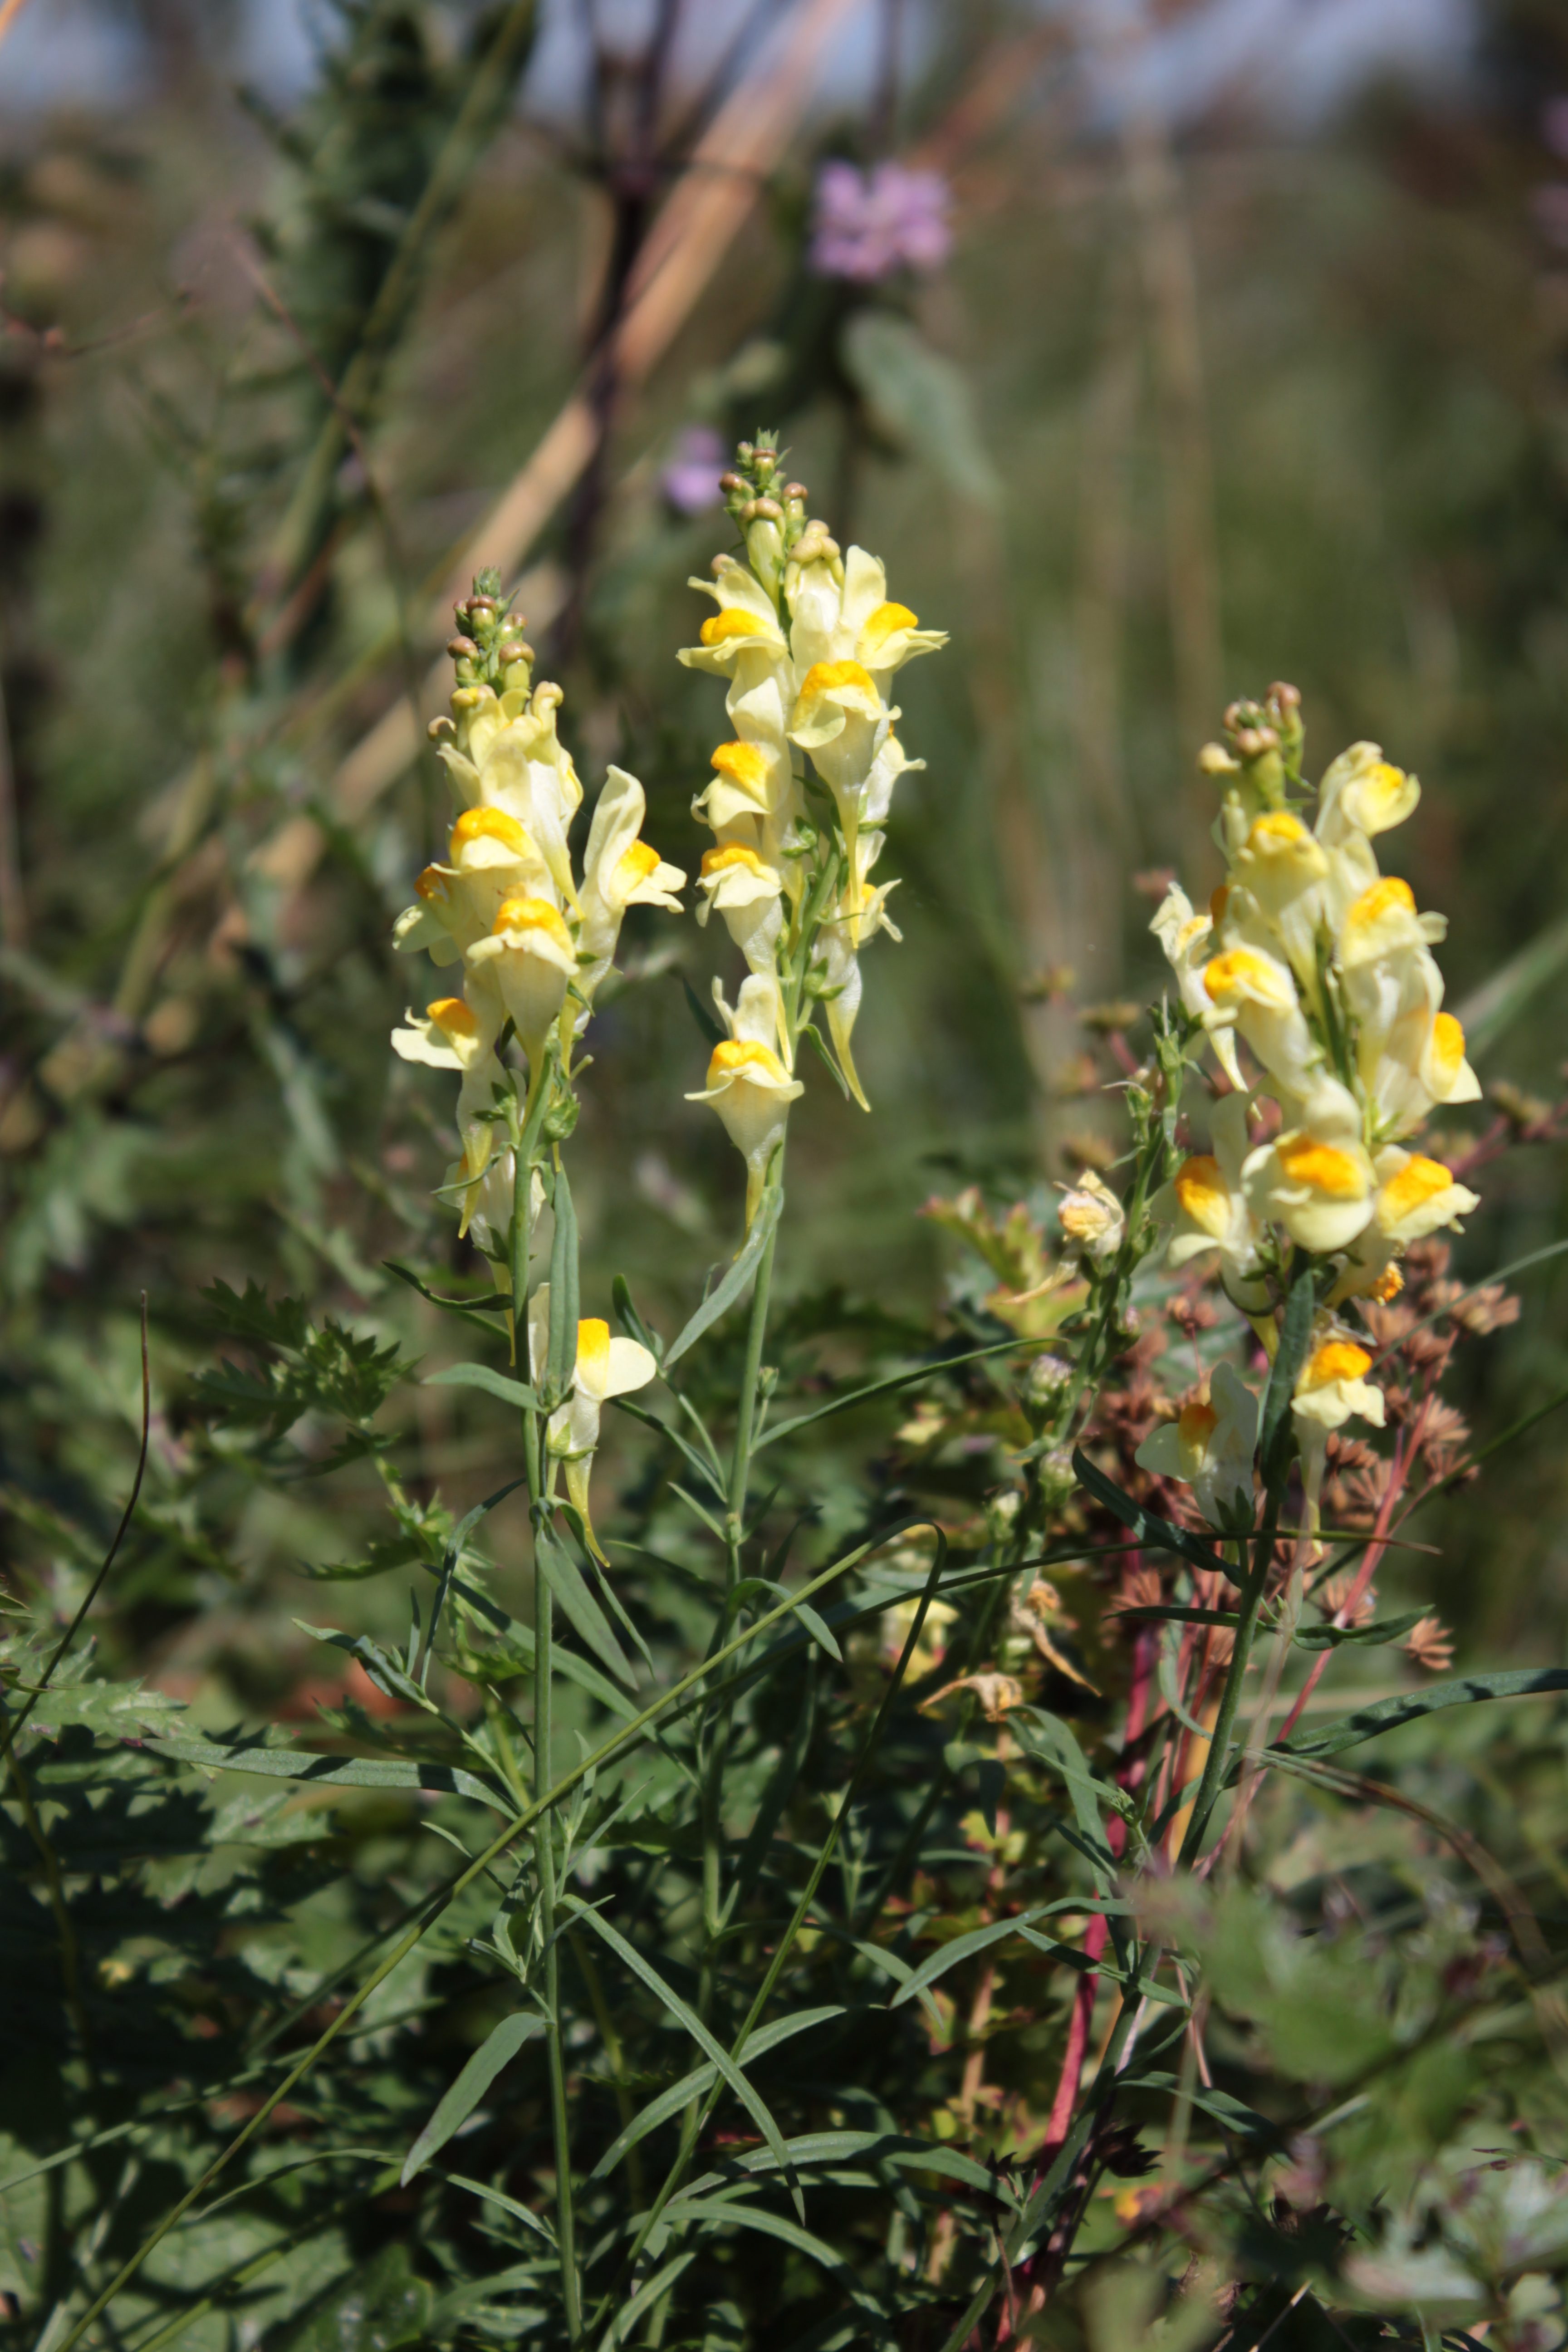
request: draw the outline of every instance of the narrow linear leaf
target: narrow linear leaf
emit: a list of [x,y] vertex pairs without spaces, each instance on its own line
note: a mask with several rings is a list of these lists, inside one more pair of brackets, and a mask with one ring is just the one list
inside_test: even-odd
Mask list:
[[1025,1913],[966,1933],[947,1943],[910,1971],[888,2005],[891,2010],[923,1993],[927,1988],[958,1963],[1020,1932],[1029,1923],[1044,1915],[1047,1906],[1037,1906]]
[[1296,1646],[1311,1651],[1331,1649],[1348,1644],[1378,1645],[1392,1643],[1409,1632],[1420,1621],[1425,1612],[1416,1610],[1392,1619],[1374,1621],[1360,1626],[1336,1627],[1329,1623],[1297,1628],[1292,1638]]
[[[717,2065],[707,2062],[662,2092],[633,2118],[597,2162],[589,2177],[592,2181],[607,2177],[631,2148],[710,2089],[718,2077]],[[817,2024],[846,2013],[841,2003],[804,2011],[760,2030],[749,2039],[744,2054],[749,2063],[774,2047]]]
[[1045,1343],[1013,1338],[1005,1341],[935,1359],[911,1369],[867,1384],[832,1399],[812,1410],[770,1427],[755,1443],[753,1453],[809,1425],[842,1412],[878,1397],[892,1393],[951,1370],[1027,1349],[1037,1349]]
[[473,1388],[486,1392],[504,1402],[524,1410],[541,1411],[539,1399],[531,1388],[486,1365],[476,1363],[461,1363],[447,1367],[427,1378],[422,1385],[428,1386]]
[[1079,1448],[1073,1449],[1072,1466],[1081,1485],[1127,1527],[1140,1546],[1149,1546],[1172,1551],[1211,1572],[1215,1570],[1234,1582],[1237,1571],[1194,1535],[1139,1506],[1098,1468]]
[[225,1747],[201,1739],[162,1737],[145,1739],[144,1749],[173,1761],[211,1772],[230,1771],[295,1780],[316,1786],[420,1790],[462,1795],[482,1802],[509,1816],[515,1809],[515,1801],[498,1781],[493,1784],[461,1768],[392,1758],[340,1758],[286,1748]]
[[485,2202],[503,2210],[537,2234],[553,2250],[557,2242],[553,2228],[546,2219],[500,2190],[467,2176],[448,2173],[444,2176],[452,2185],[465,2189]]
[[[1474,1675],[1379,1702],[1310,1731],[1299,1732],[1277,1745],[1283,1753],[1304,1757],[1330,1756],[1420,1717],[1455,1706],[1510,1697],[1523,1697],[1568,1690],[1568,1668],[1542,1668]],[[1230,1777],[1240,1768],[1238,1756]]]
[[681,2024],[714,2064],[718,2073],[747,2110],[789,2179],[797,2210],[804,2210],[798,2183],[795,2181],[784,2138],[764,2100],[705,2024],[649,1962],[599,1914],[569,1896],[565,1903],[572,1912],[594,1931]]
[[534,1528],[535,1559],[568,1621],[602,1663],[627,1686],[635,1685],[634,1672],[595,1598],[589,1590],[567,1548],[542,1519]]
[[1259,1456],[1266,1484],[1273,1490],[1283,1474],[1285,1451],[1290,1433],[1290,1408],[1297,1381],[1306,1358],[1317,1301],[1315,1276],[1310,1264],[1293,1281],[1286,1303],[1276,1355],[1265,1391],[1260,1419]]
[[750,1283],[781,1215],[784,1194],[777,1181],[767,1184],[745,1243],[726,1275],[694,1313],[664,1357],[664,1369],[671,1368],[690,1347],[739,1299]]
[[645,2312],[660,2300],[696,2259],[695,2252],[683,2252],[657,2270],[621,2309],[612,2322],[603,2340],[605,2352],[611,2352],[633,2332]]
[[405,2186],[468,2118],[498,2075],[528,2041],[544,2032],[544,2019],[536,2012],[523,2010],[502,2020],[471,2056],[438,2103],[414,2143],[401,2170],[400,2185]]

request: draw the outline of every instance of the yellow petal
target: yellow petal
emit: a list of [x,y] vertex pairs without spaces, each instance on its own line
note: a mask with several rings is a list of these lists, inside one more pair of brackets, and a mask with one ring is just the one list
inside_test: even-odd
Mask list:
[[558,909],[546,900],[529,896],[514,896],[504,900],[495,919],[492,928],[493,934],[542,932],[556,946],[570,951],[573,945],[569,930]]
[[754,1073],[768,1080],[784,1083],[787,1076],[780,1060],[771,1048],[759,1042],[740,1040],[722,1040],[713,1050],[708,1071],[708,1086],[711,1088],[725,1079],[742,1078]]
[[904,604],[895,602],[884,602],[869,614],[860,633],[858,650],[868,659],[873,660],[891,635],[918,626],[918,615]]
[[767,622],[742,608],[728,607],[704,620],[700,630],[700,644],[706,647],[711,647],[731,639],[762,636],[771,634]]
[[531,846],[525,830],[516,818],[498,807],[483,806],[465,810],[457,820],[450,834],[449,855],[453,863],[458,863],[462,848],[482,837],[500,842],[520,857],[527,856]]
[[710,755],[711,766],[758,799],[765,798],[771,764],[767,755],[758,744],[736,740],[721,745]]
[[1231,1210],[1230,1198],[1217,1162],[1211,1155],[1199,1155],[1184,1161],[1173,1182],[1182,1210],[1193,1223],[1216,1238],[1223,1237],[1229,1225]]
[[1397,1224],[1426,1202],[1454,1187],[1454,1178],[1448,1167],[1426,1156],[1415,1155],[1384,1185],[1379,1213],[1385,1223]]
[[1306,1363],[1298,1384],[1299,1392],[1307,1391],[1337,1382],[1361,1380],[1372,1367],[1372,1358],[1366,1351],[1346,1340],[1329,1340],[1320,1346]]
[[1275,1150],[1279,1167],[1289,1181],[1336,1199],[1353,1199],[1364,1194],[1368,1188],[1366,1173],[1361,1163],[1349,1153],[1306,1137],[1282,1139]]
[[466,1001],[460,998],[447,997],[430,1003],[427,1006],[427,1018],[446,1034],[471,1038],[479,1034],[479,1022]]

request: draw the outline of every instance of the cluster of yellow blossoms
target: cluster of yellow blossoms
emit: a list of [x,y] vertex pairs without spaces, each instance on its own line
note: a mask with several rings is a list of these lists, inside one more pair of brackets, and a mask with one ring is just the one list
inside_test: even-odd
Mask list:
[[[579,873],[574,871],[567,834],[584,794],[571,758],[557,735],[560,687],[531,683],[531,649],[521,640],[521,625],[483,582],[458,612],[460,632],[449,647],[458,672],[449,716],[432,728],[458,805],[445,861],[426,866],[394,933],[400,950],[424,950],[460,980],[460,992],[439,997],[392,1034],[399,1055],[460,1074],[458,1116],[462,1154],[447,1184],[461,1206],[462,1225],[487,1255],[498,1287],[510,1287],[509,1244],[514,1209],[515,1149],[506,1106],[519,1109],[500,1052],[514,1034],[527,1059],[527,1104],[531,1107],[552,1063],[569,1088],[574,1044],[590,1018],[595,992],[610,969],[626,908],[647,903],[679,912],[685,876],[640,838],[646,798],[637,779],[612,766],[594,813]],[[605,1399],[647,1384],[658,1369],[649,1351],[592,1318],[579,1321],[572,1395],[548,1419],[547,1450],[564,1463],[569,1490],[587,1521],[587,1479]],[[552,1222],[537,1167],[531,1172],[531,1275],[548,1253]],[[534,1290],[527,1318],[532,1375],[542,1377],[548,1341],[549,1285]]]
[[825,1011],[833,1054],[848,1092],[867,1107],[850,1045],[862,991],[858,955],[880,929],[900,936],[886,912],[891,883],[871,884],[898,777],[924,763],[908,759],[893,729],[900,712],[888,698],[894,675],[907,662],[946,643],[944,633],[921,629],[911,610],[888,599],[883,564],[857,547],[844,556],[821,522],[806,520],[803,486],[779,483],[780,461],[771,447],[741,445],[742,471],[723,478],[731,509],[742,530],[748,562],[720,556],[711,580],[690,583],[717,604],[681,662],[727,679],[726,708],[733,735],[711,753],[714,776],[692,805],[716,839],[700,862],[699,922],[717,908],[749,970],[733,1009],[714,991],[727,1035],[713,1050],[705,1089],[689,1098],[710,1102],[748,1164],[748,1223],[752,1221],[793,1099],[804,1090],[795,1074],[796,1047],[818,1002]]
[[584,794],[573,761],[556,732],[561,688],[531,682],[531,649],[521,640],[521,619],[501,611],[497,597],[479,588],[459,611],[460,633],[449,648],[458,667],[450,716],[432,728],[458,805],[446,861],[426,866],[415,883],[418,900],[396,920],[395,942],[460,974],[460,993],[440,997],[393,1034],[402,1057],[458,1072],[462,1158],[449,1178],[461,1193],[463,1225],[489,1253],[503,1243],[511,1214],[512,1160],[495,1108],[510,1087],[498,1054],[509,1024],[527,1057],[530,1098],[542,1081],[552,1045],[569,1080],[574,1043],[590,1019],[595,993],[610,968],[626,909],[636,903],[679,910],[685,877],[639,837],[647,803],[637,779],[612,765],[594,814],[579,876],[574,873],[567,835]]
[[[1210,1150],[1187,1159],[1151,1205],[1170,1232],[1166,1262],[1173,1267],[1215,1253],[1226,1291],[1273,1348],[1272,1303],[1282,1294],[1295,1246],[1325,1263],[1317,1323],[1293,1399],[1298,1434],[1314,1484],[1328,1431],[1355,1414],[1382,1424],[1382,1392],[1366,1379],[1373,1359],[1335,1311],[1360,1297],[1391,1298],[1402,1285],[1396,1259],[1409,1243],[1456,1223],[1478,1201],[1442,1162],[1406,1147],[1433,1108],[1478,1097],[1460,1024],[1442,1008],[1443,979],[1431,950],[1447,929],[1443,917],[1419,913],[1408,884],[1380,871],[1373,841],[1412,814],[1421,788],[1370,743],[1356,743],[1326,770],[1310,826],[1300,810],[1299,696],[1277,686],[1264,706],[1237,706],[1228,717],[1228,745],[1209,745],[1201,762],[1225,792],[1217,832],[1228,875],[1203,914],[1173,886],[1152,921],[1189,1013],[1202,1023],[1229,1089],[1212,1107]],[[1241,1381],[1229,1381],[1151,1440],[1139,1459],[1193,1483],[1210,1519],[1238,1496],[1250,1507],[1257,1406]]]

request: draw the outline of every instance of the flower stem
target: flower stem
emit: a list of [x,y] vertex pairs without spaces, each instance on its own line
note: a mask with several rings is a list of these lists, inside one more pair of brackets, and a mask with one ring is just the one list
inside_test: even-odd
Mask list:
[[1182,1865],[1191,1867],[1197,1860],[1227,1764],[1229,1745],[1273,1558],[1282,1496],[1282,1481],[1268,1496],[1263,1524],[1254,1541],[1252,1570],[1245,1584],[1233,1651],[1204,1768],[1178,1859]]
[[[542,1991],[547,2018],[546,2037],[556,2189],[557,2232],[563,2299],[569,2343],[576,2344],[581,2332],[580,2292],[574,2255],[574,2216],[563,2053],[560,2017],[559,1948],[554,1937],[555,1899],[552,1823],[548,1811],[542,1811],[533,1836],[542,1937],[545,1948]],[[526,1122],[516,1131],[510,1235],[510,1276],[515,1353],[520,1371],[531,1371],[528,1358],[527,1281],[531,1238],[534,1160],[542,1122],[531,1101]],[[542,1805],[551,1788],[552,1642],[552,1593],[534,1543],[534,1674],[533,1775],[535,1801]],[[526,1406],[521,1414],[532,1527],[549,1509],[539,1413]]]
[[[776,1222],[764,1247],[753,1286],[728,1488],[726,1521],[725,1612],[727,1624],[730,1601],[741,1580],[741,1561],[757,1402],[777,1234]],[[702,1790],[702,1909],[704,1936],[710,1951],[702,1969],[700,2011],[705,2016],[710,1995],[710,1952],[721,1926],[722,1793],[733,1700],[728,1699],[719,1708],[710,1732]],[[782,1143],[770,1171],[773,1181],[782,1181]]]

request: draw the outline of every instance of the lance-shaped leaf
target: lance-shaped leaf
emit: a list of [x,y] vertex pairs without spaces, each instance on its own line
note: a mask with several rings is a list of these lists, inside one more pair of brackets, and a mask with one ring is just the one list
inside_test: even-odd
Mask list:
[[746,1240],[728,1272],[691,1317],[664,1357],[664,1369],[668,1369],[740,1298],[751,1281],[781,1215],[784,1199],[782,1186],[773,1181],[766,1186]]
[[[607,2176],[633,2147],[709,2090],[719,2077],[717,2065],[709,2061],[689,2073],[643,2107],[600,2158],[589,2178],[595,2180]],[[803,2011],[759,2030],[748,2041],[743,2056],[750,2063],[783,2042],[827,2020],[846,2013],[842,2005],[837,2004]]]
[[534,1559],[570,1623],[607,1668],[629,1686],[635,1683],[635,1674],[596,1599],[591,1593],[568,1548],[542,1517],[534,1524]]
[[1073,1449],[1072,1466],[1081,1485],[1128,1528],[1139,1545],[1172,1551],[1208,1571],[1215,1571],[1234,1581],[1238,1572],[1197,1537],[1139,1506],[1098,1468],[1079,1448]]
[[[1284,1754],[1312,1758],[1332,1755],[1422,1717],[1455,1706],[1514,1696],[1531,1696],[1568,1689],[1568,1668],[1541,1668],[1473,1675],[1378,1702],[1322,1726],[1297,1733],[1277,1745]],[[1238,1755],[1228,1777],[1234,1778],[1243,1760]]]
[[449,1366],[430,1376],[423,1386],[466,1387],[480,1390],[505,1402],[524,1410],[540,1411],[540,1402],[533,1389],[484,1364],[466,1362]]
[[597,1912],[568,1896],[563,1906],[597,1935],[689,2033],[749,2113],[788,2178],[797,2211],[805,2210],[783,2137],[767,2105],[741,2068],[690,2007],[674,1990],[654,1967]]
[[230,1771],[301,1781],[310,1785],[437,1791],[470,1797],[509,1815],[516,1810],[515,1801],[498,1781],[493,1784],[458,1767],[393,1758],[342,1758],[284,1748],[227,1747],[196,1738],[160,1737],[144,1741],[146,1749],[171,1761],[209,1772]]
[[411,2147],[401,2172],[400,2184],[405,2186],[465,2123],[499,2074],[528,2041],[543,2032],[545,2021],[538,2012],[521,2010],[502,2020],[472,2055],[437,2105]]

